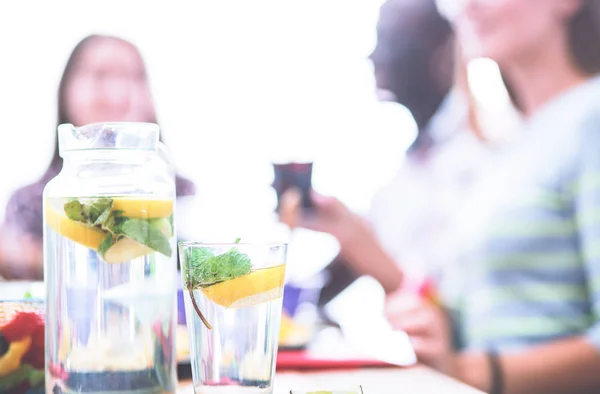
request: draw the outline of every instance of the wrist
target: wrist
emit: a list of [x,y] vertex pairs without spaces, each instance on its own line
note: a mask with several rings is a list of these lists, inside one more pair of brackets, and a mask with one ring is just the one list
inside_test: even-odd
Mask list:
[[471,386],[486,392],[489,392],[492,387],[492,369],[491,371],[489,356],[484,352],[466,352],[456,355],[451,372],[451,376]]

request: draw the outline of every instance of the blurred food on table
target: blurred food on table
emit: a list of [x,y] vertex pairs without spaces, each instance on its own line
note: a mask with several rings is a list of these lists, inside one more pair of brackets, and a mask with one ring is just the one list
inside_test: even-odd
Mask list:
[[45,327],[43,310],[44,302],[31,300],[15,301],[0,301],[0,392],[19,394],[44,387],[44,360],[45,338],[44,331]]

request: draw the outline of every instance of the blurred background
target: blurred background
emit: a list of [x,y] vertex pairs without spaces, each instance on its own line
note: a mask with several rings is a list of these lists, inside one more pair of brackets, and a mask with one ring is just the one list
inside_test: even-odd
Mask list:
[[[367,213],[373,194],[397,172],[405,151],[417,134],[410,113],[398,103],[378,101],[371,62],[367,59],[376,42],[376,24],[381,1],[363,0],[252,1],[173,2],[132,0],[125,2],[110,0],[99,3],[57,0],[50,3],[42,1],[4,2],[0,5],[0,49],[3,59],[0,69],[0,119],[6,136],[0,148],[0,165],[6,169],[0,179],[0,206],[4,206],[13,191],[40,178],[51,158],[55,135],[57,90],[59,79],[72,48],[88,34],[105,34],[123,37],[138,46],[146,62],[158,118],[179,171],[197,184],[198,193],[187,209],[191,216],[179,229],[189,237],[200,236],[208,227],[213,236],[235,237],[239,234],[269,232],[277,199],[271,185],[273,178],[272,161],[314,160],[313,185],[318,192],[334,195],[357,213]],[[501,106],[507,101],[494,63],[486,59],[473,61],[469,68],[474,93],[483,106]],[[301,267],[313,271],[337,253],[335,240],[324,234],[312,234],[304,233],[315,245]],[[0,208],[0,222],[5,212]]]
[[[349,209],[361,215],[368,213],[373,195],[396,175],[406,150],[416,137],[416,125],[409,111],[395,101],[381,101],[376,90],[372,63],[368,58],[376,43],[376,28],[381,1],[366,0],[246,1],[173,2],[132,0],[125,2],[111,0],[96,4],[69,0],[57,0],[51,4],[42,1],[2,3],[0,12],[0,50],[5,60],[0,68],[0,118],[7,136],[0,155],[0,166],[7,168],[0,180],[0,206],[4,206],[13,191],[40,178],[50,161],[55,134],[58,83],[68,56],[75,45],[88,34],[109,34],[129,40],[140,49],[147,67],[158,120],[179,172],[194,182],[198,190],[194,197],[179,199],[178,204],[186,219],[178,221],[178,234],[186,239],[289,238],[289,234],[277,224],[272,162],[314,161],[313,186],[318,192],[338,197]],[[291,235],[287,280],[301,280],[322,270],[337,254],[340,246],[332,235],[298,228]],[[475,59],[468,67],[473,96],[484,109],[499,108],[509,103],[495,63],[486,59]],[[355,306],[383,305],[381,285],[370,277],[362,277],[329,307],[338,319]]]
[[[510,0],[346,0],[116,1],[0,1],[0,123],[4,132],[0,152],[0,281],[42,280],[42,189],[63,165],[53,153],[58,119],[79,125],[106,120],[156,121],[177,169],[176,233],[180,239],[199,241],[289,241],[280,343],[292,350],[314,345],[312,330],[335,329],[370,346],[379,340],[383,349],[394,349],[380,332],[405,331],[420,362],[438,368],[466,360],[468,375],[457,378],[485,390],[496,385],[468,381],[470,377],[487,376],[498,352],[524,350],[523,359],[506,357],[509,387],[526,384],[511,393],[560,392],[560,380],[571,391],[588,383],[597,393],[600,339],[599,239],[600,172],[596,131],[600,99],[600,2],[593,0],[530,1]],[[305,305],[312,313],[305,321],[296,317]],[[73,48],[89,35],[107,35],[84,41],[85,47]],[[543,370],[548,379],[528,379]]]

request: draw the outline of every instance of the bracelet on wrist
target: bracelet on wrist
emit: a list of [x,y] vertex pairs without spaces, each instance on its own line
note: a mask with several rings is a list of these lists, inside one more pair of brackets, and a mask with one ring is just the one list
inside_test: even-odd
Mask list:
[[490,350],[487,354],[489,362],[491,375],[490,394],[504,394],[504,377],[499,355],[495,350]]

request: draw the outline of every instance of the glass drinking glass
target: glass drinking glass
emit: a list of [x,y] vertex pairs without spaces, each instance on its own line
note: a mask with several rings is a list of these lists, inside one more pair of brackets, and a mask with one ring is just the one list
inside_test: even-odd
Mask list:
[[179,247],[182,264],[182,274],[187,324],[190,336],[192,372],[195,394],[229,393],[272,394],[281,315],[287,245],[282,243],[261,244],[253,243],[212,244],[181,242]]

